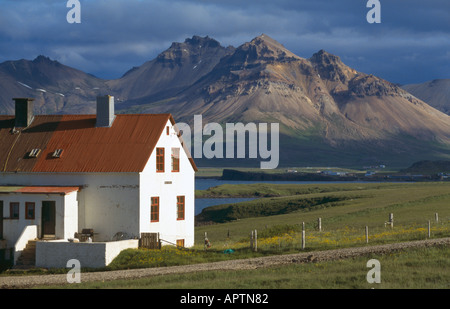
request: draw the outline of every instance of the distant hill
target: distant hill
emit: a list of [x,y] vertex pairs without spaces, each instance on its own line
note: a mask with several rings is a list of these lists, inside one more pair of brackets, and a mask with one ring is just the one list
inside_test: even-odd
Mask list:
[[12,98],[19,97],[30,97],[35,98],[35,113],[44,114],[64,113],[69,114],[90,114],[95,113],[95,106],[96,96],[103,93],[108,93],[109,91],[104,81],[91,75],[70,67],[64,65],[45,56],[39,56],[31,61],[27,60],[7,61],[0,64],[0,114],[14,114],[14,103]]
[[411,84],[402,86],[402,88],[409,92],[418,98],[439,110],[449,115],[450,115],[450,79],[438,79],[419,84]]
[[440,160],[442,161],[425,161],[427,160],[416,162],[406,169],[401,172],[408,173],[413,173],[430,174],[445,173],[449,173],[450,175],[450,161]]

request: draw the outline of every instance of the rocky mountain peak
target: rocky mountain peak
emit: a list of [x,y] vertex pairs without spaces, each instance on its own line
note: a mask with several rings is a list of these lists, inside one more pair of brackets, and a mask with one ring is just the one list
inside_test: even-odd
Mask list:
[[38,55],[32,62],[33,64],[40,65],[44,64],[51,65],[61,65],[58,61],[50,59],[49,57],[41,55]]
[[211,48],[216,48],[221,47],[221,44],[217,41],[213,39],[208,36],[204,37],[203,37],[195,35],[191,38],[187,38],[184,43],[188,45],[193,46],[200,48],[208,47]]
[[336,81],[340,82],[344,84],[348,83],[357,73],[356,71],[347,66],[341,61],[340,57],[332,54],[322,49],[313,55],[309,60],[314,66],[322,78],[332,81]]
[[288,62],[302,59],[288,50],[281,44],[267,35],[263,34],[248,42],[243,44],[235,49],[233,53],[221,61],[221,65],[224,66],[230,67],[234,70],[249,69],[263,65],[278,62]]
[[192,38],[187,38],[183,43],[175,42],[170,46],[170,48],[163,52],[157,57],[157,61],[164,63],[169,63],[181,65],[181,64],[189,59],[193,59],[196,61],[200,57],[204,55],[209,55],[214,54],[219,51],[225,50],[225,47],[221,46],[219,42],[213,39],[208,37],[193,36]]

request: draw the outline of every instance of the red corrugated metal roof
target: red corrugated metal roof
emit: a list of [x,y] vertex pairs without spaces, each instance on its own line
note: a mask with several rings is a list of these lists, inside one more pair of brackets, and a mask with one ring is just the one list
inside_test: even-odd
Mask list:
[[80,191],[82,187],[74,186],[69,186],[71,187],[65,186],[0,186],[0,193],[24,193],[47,194],[67,194],[73,192]]
[[[141,172],[145,166],[156,144],[164,130],[168,119],[172,124],[176,123],[170,114],[141,114],[125,115],[117,115],[111,127],[95,127],[96,115],[64,115],[36,116],[31,125],[19,133],[12,134],[11,129],[14,125],[14,116],[0,116],[0,171],[14,172],[18,171],[25,172]],[[26,156],[31,150],[37,148],[42,150],[37,158],[30,158]],[[63,152],[60,158],[53,158],[53,152],[61,148]],[[192,167],[197,170],[195,163],[191,160]]]
[[79,191],[81,187],[69,187],[49,186],[27,186],[19,189],[13,192],[26,193],[38,193],[49,194],[53,193],[62,194],[67,194],[73,192]]

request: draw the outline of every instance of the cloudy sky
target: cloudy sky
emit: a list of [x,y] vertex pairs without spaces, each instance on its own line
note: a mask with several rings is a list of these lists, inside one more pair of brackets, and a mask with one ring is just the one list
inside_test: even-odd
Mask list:
[[81,23],[68,23],[66,17],[71,8],[67,6],[68,0],[0,0],[0,61],[27,59],[31,60],[41,54],[65,64],[106,79],[118,78],[133,66],[138,66],[155,57],[170,46],[172,42],[182,42],[187,38],[196,35],[212,37],[225,46],[232,45],[236,47],[263,33],[267,34],[301,57],[308,58],[320,48],[337,55],[348,65],[362,72],[371,73],[395,83],[419,83],[438,78],[450,78],[450,0],[381,0],[381,24],[368,24],[366,17],[371,8],[366,7],[368,0],[146,0],[79,0],[81,7]]

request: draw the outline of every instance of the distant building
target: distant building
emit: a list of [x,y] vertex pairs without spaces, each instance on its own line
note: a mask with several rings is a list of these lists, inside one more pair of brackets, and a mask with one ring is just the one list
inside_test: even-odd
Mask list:
[[331,171],[322,171],[322,175],[323,174],[330,176],[344,176],[348,173],[345,172]]

